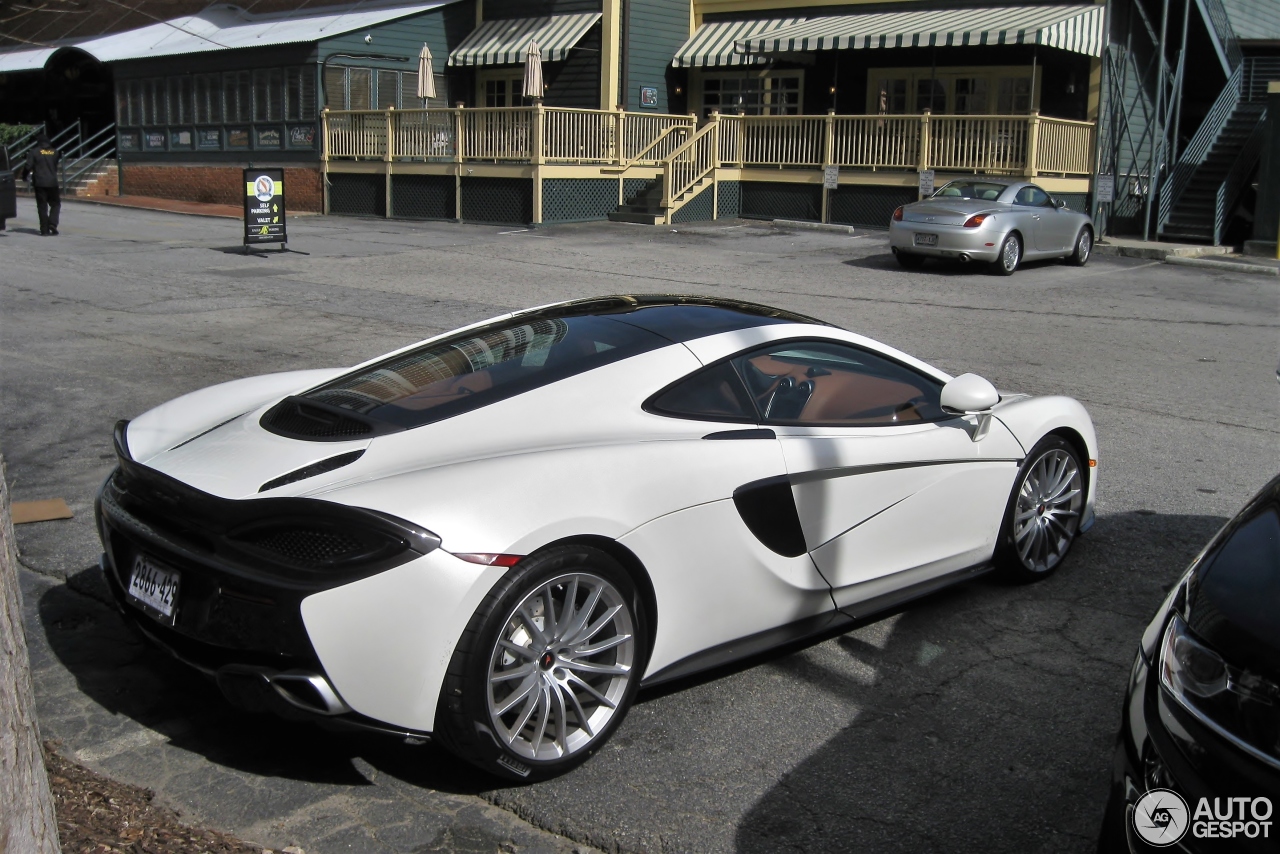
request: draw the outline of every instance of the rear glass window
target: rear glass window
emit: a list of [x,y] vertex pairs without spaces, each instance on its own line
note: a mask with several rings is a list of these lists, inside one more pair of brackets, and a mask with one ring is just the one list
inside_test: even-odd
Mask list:
[[669,345],[670,341],[644,329],[606,317],[580,316],[515,320],[503,326],[490,327],[413,349],[304,393],[301,398],[359,414],[373,420],[408,428],[435,422],[637,354]]
[[1003,192],[1007,189],[1007,185],[969,180],[950,182],[935,193],[933,198],[944,198],[973,199],[991,201],[997,200]]

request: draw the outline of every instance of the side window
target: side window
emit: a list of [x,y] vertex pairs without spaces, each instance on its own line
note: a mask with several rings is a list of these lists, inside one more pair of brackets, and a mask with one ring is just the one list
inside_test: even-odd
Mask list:
[[739,421],[756,423],[756,416],[749,398],[733,366],[726,362],[701,371],[656,396],[646,408],[653,412],[680,417],[720,421]]
[[1014,203],[1018,205],[1029,206],[1050,206],[1050,201],[1049,196],[1044,191],[1037,187],[1033,186],[1028,186],[1018,190]]
[[838,426],[876,426],[938,420],[945,417],[940,405],[941,384],[897,363],[855,347],[824,342],[786,342],[739,357],[734,361],[765,422]]

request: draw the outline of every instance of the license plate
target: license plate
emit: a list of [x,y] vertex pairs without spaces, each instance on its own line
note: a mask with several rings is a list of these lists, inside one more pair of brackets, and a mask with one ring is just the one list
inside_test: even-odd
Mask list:
[[937,234],[914,233],[914,245],[921,246],[936,246],[937,242]]
[[173,625],[179,588],[180,577],[178,572],[164,567],[148,556],[139,554],[135,559],[127,593],[130,598],[155,618],[168,625]]

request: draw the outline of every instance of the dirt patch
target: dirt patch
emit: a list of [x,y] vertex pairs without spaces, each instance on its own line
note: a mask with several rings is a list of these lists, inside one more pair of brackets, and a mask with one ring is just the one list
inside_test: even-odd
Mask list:
[[[50,742],[45,742],[45,761],[54,800],[61,846],[64,854],[273,854],[272,851],[217,831],[190,827],[180,821],[176,812],[156,802],[153,791],[106,778],[61,756]],[[304,854],[300,848],[289,847],[284,854]]]

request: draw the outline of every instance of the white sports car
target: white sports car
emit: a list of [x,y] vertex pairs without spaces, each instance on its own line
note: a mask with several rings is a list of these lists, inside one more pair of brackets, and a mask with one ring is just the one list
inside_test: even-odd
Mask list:
[[234,381],[184,396],[116,427],[117,466],[97,499],[104,572],[123,613],[160,645],[211,676],[237,705],[419,738],[433,737],[478,766],[512,779],[540,779],[576,765],[605,743],[639,689],[820,634],[993,568],[1025,582],[1049,575],[1094,518],[1096,439],[1089,415],[1073,398],[1003,395],[973,373],[954,378],[891,347],[809,318],[757,305],[697,297],[623,296],[567,302],[499,317],[410,346],[353,368],[284,373]]

